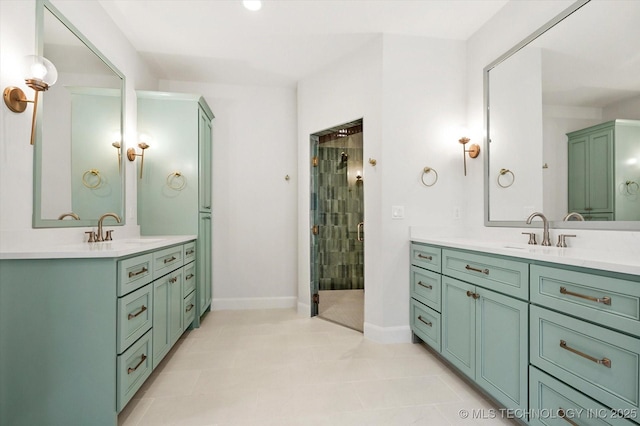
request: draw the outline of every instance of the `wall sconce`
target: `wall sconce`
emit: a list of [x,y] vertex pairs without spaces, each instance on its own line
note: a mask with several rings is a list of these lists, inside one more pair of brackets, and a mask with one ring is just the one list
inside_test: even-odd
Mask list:
[[140,173],[140,179],[142,179],[143,170],[144,154],[145,150],[150,147],[147,143],[143,142],[142,142],[138,144],[138,146],[141,150],[141,154],[136,154],[136,152],[134,148],[129,148],[127,151],[127,157],[131,162],[135,161],[136,156],[140,156],[141,158]]
[[356,182],[355,182],[357,186],[363,184],[363,179],[361,173],[362,172],[358,170],[356,173]]
[[121,143],[117,141],[111,144],[117,151],[118,161],[118,165],[119,171],[120,173],[121,163]]
[[465,177],[467,175],[466,164],[466,153],[469,153],[469,158],[478,158],[480,151],[480,146],[476,144],[471,144],[468,150],[464,146],[471,140],[465,136],[458,140],[461,145],[462,143],[463,149],[464,172]]
[[52,62],[41,56],[30,55],[25,58],[22,66],[26,84],[35,91],[35,96],[33,101],[27,100],[25,93],[20,88],[13,86],[6,87],[3,92],[3,98],[6,105],[11,111],[18,113],[24,112],[28,103],[34,103],[33,111],[30,144],[34,144],[36,116],[39,92],[45,91],[57,81],[58,74],[56,69]]

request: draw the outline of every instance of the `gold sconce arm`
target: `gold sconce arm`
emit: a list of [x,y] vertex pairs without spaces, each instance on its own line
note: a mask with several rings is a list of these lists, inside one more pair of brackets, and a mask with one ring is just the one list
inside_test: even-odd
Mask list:
[[463,149],[464,174],[467,175],[466,163],[466,154],[468,153],[470,158],[478,158],[480,151],[480,146],[476,144],[471,144],[468,150],[465,148],[466,144],[471,140],[467,137],[463,137],[458,140],[461,145],[462,143]]
[[26,110],[27,103],[34,103],[32,118],[30,145],[34,144],[35,135],[36,115],[38,106],[39,92],[48,90],[51,85],[55,84],[58,76],[57,71],[53,63],[45,58],[40,56],[31,55],[24,58],[22,66],[24,69],[26,85],[35,91],[33,102],[27,99],[24,91],[17,87],[13,86],[6,87],[3,92],[3,99],[5,104],[12,112],[21,113]]
[[149,148],[150,146],[146,143],[143,142],[138,144],[138,146],[141,150],[141,154],[136,154],[136,152],[134,148],[129,148],[127,151],[127,157],[129,161],[133,162],[137,156],[141,157],[140,170],[140,179],[142,179],[143,172],[144,156],[145,150]]

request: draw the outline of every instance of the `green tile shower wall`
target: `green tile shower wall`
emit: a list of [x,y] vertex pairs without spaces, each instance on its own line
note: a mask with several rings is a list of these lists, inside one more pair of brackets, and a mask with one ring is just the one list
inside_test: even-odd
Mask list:
[[[363,148],[347,148],[327,147],[322,144],[318,150],[319,163],[318,178],[318,215],[320,230],[317,240],[318,250],[319,286],[320,290],[341,289],[364,289],[364,244],[357,241],[357,224],[363,220],[363,183],[355,183],[355,174],[358,169],[362,173]],[[348,162],[342,162],[342,151],[348,155]],[[348,138],[357,137],[362,138],[362,133]],[[348,171],[351,176],[348,181]]]

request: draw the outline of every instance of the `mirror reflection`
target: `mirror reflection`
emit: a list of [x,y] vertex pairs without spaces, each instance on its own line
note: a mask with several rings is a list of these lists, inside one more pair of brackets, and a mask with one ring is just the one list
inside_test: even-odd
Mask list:
[[636,187],[640,180],[640,59],[640,2],[610,1],[589,1],[520,49],[515,48],[486,68],[485,93],[487,104],[488,169],[485,174],[487,190],[487,225],[521,226],[528,215],[535,211],[542,211],[550,220],[561,221],[570,212],[579,212],[586,220],[575,227],[640,229],[640,194]]
[[42,55],[54,63],[59,75],[57,83],[47,91],[42,100],[42,109],[39,113],[38,130],[35,147],[36,162],[34,181],[34,227],[59,227],[95,225],[99,217],[106,212],[114,212],[123,217],[124,184],[122,151],[123,77],[49,2],[38,2],[42,14],[41,27]]

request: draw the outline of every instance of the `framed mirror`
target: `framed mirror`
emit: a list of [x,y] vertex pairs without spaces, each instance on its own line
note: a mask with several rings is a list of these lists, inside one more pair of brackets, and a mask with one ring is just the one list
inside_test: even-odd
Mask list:
[[113,212],[119,215],[124,223],[124,165],[122,136],[123,131],[125,76],[93,45],[47,0],[37,0],[36,6],[38,53],[48,59],[56,66],[59,80],[44,93],[38,106],[34,152],[34,198],[33,227],[73,227],[96,225],[99,217],[104,213]]
[[[640,124],[640,25],[640,2],[580,0],[489,65],[484,70],[485,123],[487,131],[485,145],[485,226],[524,227],[526,218],[533,212],[543,212],[555,228],[640,230]],[[585,221],[562,220],[572,211],[580,213]]]

